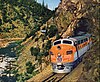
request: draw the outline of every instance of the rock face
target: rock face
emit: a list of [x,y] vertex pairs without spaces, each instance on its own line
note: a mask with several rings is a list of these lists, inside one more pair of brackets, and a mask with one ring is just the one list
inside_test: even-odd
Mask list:
[[55,24],[56,23],[60,33],[63,38],[66,38],[64,37],[74,35],[74,30],[78,27],[79,23],[81,20],[81,18],[86,19],[84,22],[86,22],[87,26],[85,24],[84,28],[82,24],[81,23],[80,29],[85,29],[89,30],[91,26],[92,29],[93,25],[92,24],[94,17],[91,13],[95,13],[95,9],[98,4],[99,4],[98,1],[94,0],[89,1],[91,0],[61,0],[61,1],[57,9],[55,14],[56,16],[54,20]]

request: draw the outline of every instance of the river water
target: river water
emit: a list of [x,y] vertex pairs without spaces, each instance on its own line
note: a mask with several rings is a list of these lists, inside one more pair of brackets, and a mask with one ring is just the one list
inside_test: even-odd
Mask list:
[[[8,43],[10,44],[5,47],[1,48],[0,49],[0,57],[5,56],[5,58],[10,58],[8,59],[14,58],[12,59],[16,58],[15,47],[18,45],[14,42],[10,42],[12,43]],[[11,76],[0,76],[0,82],[16,82],[16,81],[15,77]],[[4,68],[4,64],[8,63],[6,61],[5,62],[3,58],[3,62],[0,62],[0,68]],[[2,70],[1,71],[2,73]]]

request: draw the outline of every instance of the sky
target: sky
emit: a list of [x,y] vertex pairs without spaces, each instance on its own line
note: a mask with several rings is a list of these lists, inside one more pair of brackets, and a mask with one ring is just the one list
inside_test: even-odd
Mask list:
[[[61,0],[44,0],[45,5],[48,4],[48,8],[51,10],[53,10],[59,5],[60,1]],[[42,3],[44,1],[42,0],[37,0],[38,3]]]

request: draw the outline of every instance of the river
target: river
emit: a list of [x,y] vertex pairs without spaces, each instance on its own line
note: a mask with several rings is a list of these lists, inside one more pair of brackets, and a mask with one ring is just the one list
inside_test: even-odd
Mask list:
[[[4,74],[2,73],[2,69],[5,69],[6,65],[8,65],[8,62],[7,61],[9,61],[10,59],[15,59],[16,58],[15,48],[17,45],[15,42],[12,42],[8,44],[6,47],[2,47],[2,48],[0,48],[0,56],[2,58],[2,61],[0,61],[0,71],[1,71],[1,74],[0,74],[0,82],[16,82],[16,78],[14,76],[6,76],[6,75],[3,75],[3,76],[1,74]],[[7,60],[6,62],[5,59]],[[2,57],[3,57],[3,58]]]

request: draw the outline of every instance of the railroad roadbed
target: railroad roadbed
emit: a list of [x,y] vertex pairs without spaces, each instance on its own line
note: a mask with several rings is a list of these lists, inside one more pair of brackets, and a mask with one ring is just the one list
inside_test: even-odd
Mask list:
[[40,73],[35,76],[32,76],[34,77],[30,79],[26,82],[42,82],[42,80],[43,80],[48,77],[48,76],[52,74],[52,69],[50,64],[49,66],[48,66]]
[[68,75],[66,74],[62,74],[52,73],[51,75],[42,81],[43,82],[58,82],[62,80],[64,78],[66,78],[64,77]]
[[82,73],[82,68],[83,66],[82,61],[71,73],[67,74],[60,74],[52,73],[52,71],[51,66],[48,66],[44,71],[37,75],[27,81],[28,82],[77,82],[77,81],[81,75]]
[[[59,82],[77,82],[80,77],[82,73],[82,70],[83,66],[82,61],[76,68],[63,79]],[[84,81],[83,80],[83,82],[84,82]]]

